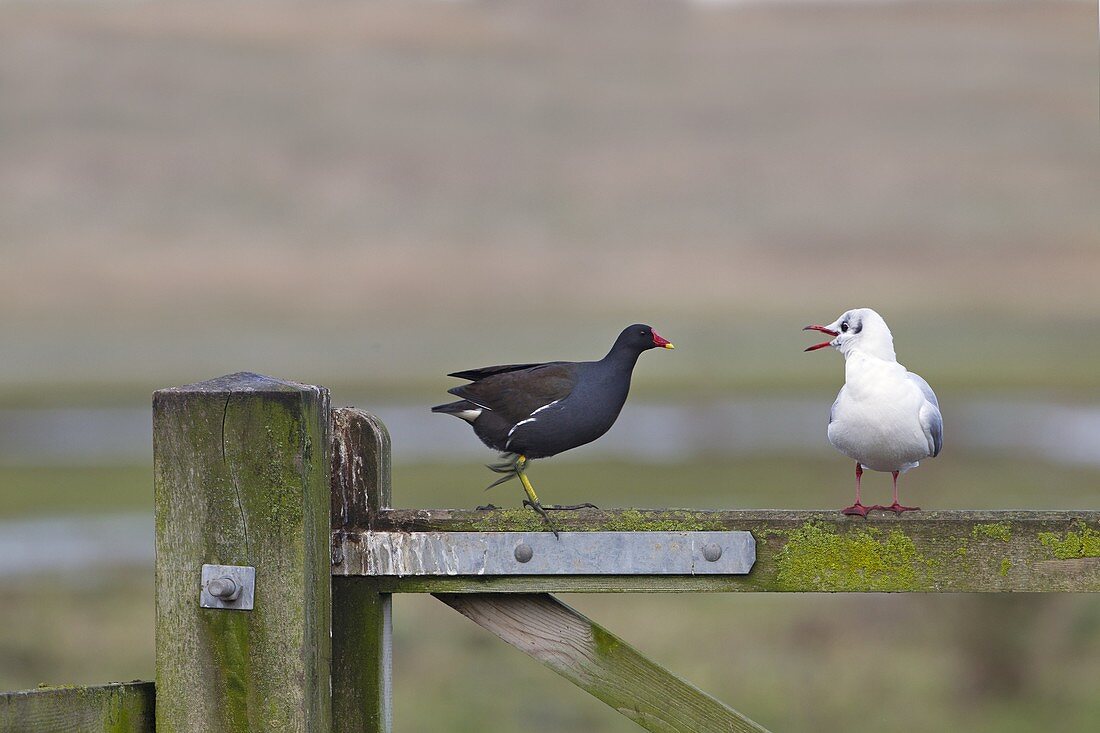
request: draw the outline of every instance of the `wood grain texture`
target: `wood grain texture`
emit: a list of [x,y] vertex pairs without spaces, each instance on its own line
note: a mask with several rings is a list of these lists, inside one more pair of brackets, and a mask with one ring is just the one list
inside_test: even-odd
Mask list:
[[365,411],[354,408],[337,408],[332,410],[333,429],[332,502],[332,530],[369,528],[373,519],[381,509],[390,507],[391,491],[391,440],[385,425],[375,416]]
[[148,682],[132,682],[90,687],[81,686],[37,689],[26,691],[0,693],[0,733],[154,733],[155,684]]
[[[743,576],[548,576],[404,578],[378,578],[379,588],[396,592],[428,592],[453,593],[767,591],[812,592],[1100,592],[1100,511],[925,511],[898,516],[876,513],[868,520],[822,511],[743,511],[629,510],[586,510],[556,513],[555,520],[562,531],[749,530],[757,540],[757,561],[750,574]],[[387,510],[374,521],[378,529],[397,531],[544,531],[539,519],[532,512],[512,510]],[[342,563],[333,567],[334,575],[364,574],[359,532],[343,532],[333,538],[341,549]]]
[[[156,516],[157,728],[161,733],[252,731],[327,733],[331,728],[331,636],[329,398],[327,390],[242,372],[204,383],[158,391],[154,396],[154,463]],[[254,566],[256,570],[255,610],[249,612],[199,608],[200,567],[205,563]]]
[[679,733],[762,732],[764,728],[659,666],[620,639],[550,595],[542,594],[501,595],[491,594],[436,595],[440,600],[525,653],[531,656],[646,729],[658,733]]
[[[332,643],[333,733],[389,733],[392,729],[392,596],[381,592],[370,579],[333,577],[333,638]],[[371,414],[352,408],[333,409],[332,519],[333,529],[369,527],[380,509],[389,506],[391,496],[389,435],[381,421]],[[342,561],[340,547],[333,545],[333,563]]]

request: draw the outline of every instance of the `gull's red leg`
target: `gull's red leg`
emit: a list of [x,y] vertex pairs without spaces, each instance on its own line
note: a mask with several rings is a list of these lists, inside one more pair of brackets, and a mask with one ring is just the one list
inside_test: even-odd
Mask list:
[[895,512],[897,514],[907,511],[916,511],[920,509],[919,507],[908,507],[900,505],[898,499],[898,491],[897,484],[899,472],[897,471],[892,472],[893,480],[893,504],[888,507],[884,507],[884,509]]
[[857,461],[855,470],[856,482],[856,496],[854,504],[841,510],[842,514],[847,515],[866,517],[869,508],[861,504],[861,477],[863,472],[861,464]]

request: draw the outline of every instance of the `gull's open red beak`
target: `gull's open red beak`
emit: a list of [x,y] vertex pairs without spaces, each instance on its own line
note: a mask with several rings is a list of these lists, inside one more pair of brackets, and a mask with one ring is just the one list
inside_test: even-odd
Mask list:
[[654,329],[652,332],[654,346],[658,347],[662,347],[668,349],[673,349],[675,348],[673,344],[659,335]]
[[[838,332],[827,328],[821,325],[808,325],[802,330],[812,330],[821,332],[833,337],[837,336]],[[831,345],[831,338],[830,340],[810,346],[803,351],[807,352],[817,350]]]

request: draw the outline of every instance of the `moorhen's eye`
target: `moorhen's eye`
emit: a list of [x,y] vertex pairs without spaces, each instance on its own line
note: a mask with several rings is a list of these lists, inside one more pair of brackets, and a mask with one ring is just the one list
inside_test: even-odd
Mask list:
[[845,323],[842,323],[840,328],[842,332],[847,332],[849,329],[849,325],[846,321]]

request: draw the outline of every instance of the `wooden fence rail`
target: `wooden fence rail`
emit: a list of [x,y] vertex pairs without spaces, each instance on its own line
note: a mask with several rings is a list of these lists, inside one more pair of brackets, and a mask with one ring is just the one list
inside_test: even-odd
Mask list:
[[[759,724],[660,667],[614,635],[551,596],[555,592],[947,592],[1100,591],[1100,512],[929,511],[897,517],[874,512],[867,520],[818,511],[585,510],[555,515],[561,539],[549,534],[539,518],[526,510],[390,509],[390,439],[381,421],[358,409],[331,409],[326,389],[244,373],[155,393],[153,406],[156,527],[156,644],[155,729],[161,733],[388,733],[391,729],[392,593],[432,593],[446,604],[653,732],[688,733],[765,731]],[[0,693],[0,733],[114,731],[133,733],[153,731],[151,683]]]
[[[1100,511],[927,511],[899,516],[873,513],[868,520],[824,511],[710,511],[629,509],[625,510],[579,510],[554,516],[561,532],[748,530],[756,538],[756,564],[748,575],[637,575],[509,576],[450,575],[375,578],[378,588],[393,592],[479,593],[490,592],[672,592],[695,591],[876,592],[1100,592]],[[392,533],[398,537],[410,532],[542,531],[539,517],[521,510],[417,510],[380,510],[370,531]],[[366,530],[334,532],[333,543],[341,560],[332,569],[338,575],[373,575],[365,552]]]
[[0,693],[0,733],[154,733],[154,684],[148,681],[90,686],[48,687],[25,691]]

